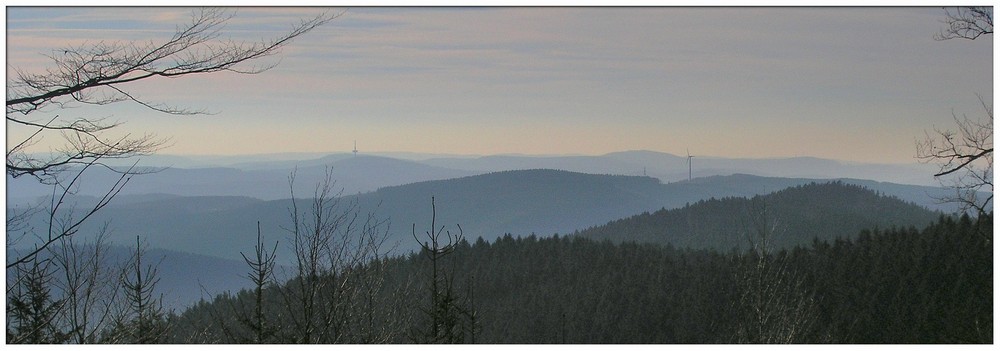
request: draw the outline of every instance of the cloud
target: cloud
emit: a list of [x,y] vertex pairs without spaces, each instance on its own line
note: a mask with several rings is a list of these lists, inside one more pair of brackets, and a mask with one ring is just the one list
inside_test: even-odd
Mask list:
[[[142,93],[174,102],[223,111],[220,117],[260,120],[280,115],[302,122],[298,130],[322,128],[337,116],[353,116],[372,122],[343,122],[358,130],[392,128],[391,137],[404,138],[407,130],[428,132],[428,124],[460,134],[457,125],[480,133],[485,128],[503,130],[502,136],[446,137],[471,149],[451,152],[475,153],[477,149],[494,149],[510,133],[544,130],[556,139],[588,140],[596,129],[615,136],[608,141],[581,143],[551,143],[537,154],[607,147],[605,152],[631,148],[626,141],[668,149],[687,143],[709,143],[716,150],[734,149],[733,140],[761,143],[762,156],[780,154],[789,147],[768,140],[794,134],[796,142],[811,138],[825,141],[808,147],[819,153],[844,147],[833,140],[853,140],[875,151],[872,157],[895,158],[912,152],[912,137],[930,126],[950,122],[949,109],[976,102],[975,93],[992,96],[992,40],[936,42],[931,39],[941,24],[934,8],[350,8],[343,16],[289,44],[275,61],[281,65],[257,77],[223,74],[140,86]],[[108,11],[82,8],[75,12],[56,9],[49,24],[41,20],[47,12],[27,13],[15,11],[8,23],[8,60],[11,65],[38,66],[38,51],[95,40],[161,39],[185,20],[188,9],[112,9]],[[279,35],[303,18],[322,12],[323,8],[239,8],[224,34],[238,40],[258,40]],[[503,120],[532,121],[536,129],[523,124],[504,125]],[[120,26],[99,25],[115,18],[128,18]],[[386,145],[414,146],[414,142],[386,141]],[[798,130],[774,134],[778,126]],[[857,135],[877,137],[857,141]]]

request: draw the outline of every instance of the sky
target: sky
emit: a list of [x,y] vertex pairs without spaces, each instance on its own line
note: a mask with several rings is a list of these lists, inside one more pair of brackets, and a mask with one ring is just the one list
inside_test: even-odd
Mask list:
[[[950,128],[954,116],[985,117],[978,95],[993,106],[993,39],[934,41],[934,35],[943,28],[944,11],[937,7],[909,8],[583,8],[348,8],[339,18],[291,42],[279,55],[259,62],[278,66],[258,75],[222,73],[138,82],[121,88],[148,101],[212,112],[206,115],[172,117],[129,103],[98,107],[80,106],[42,111],[32,118],[102,118],[125,122],[118,130],[136,135],[151,133],[171,139],[163,154],[224,155],[296,152],[350,152],[356,139],[360,152],[406,152],[473,155],[510,154],[557,155],[595,155],[628,150],[650,150],[681,155],[752,158],[811,156],[856,162],[915,163],[916,141],[933,128]],[[67,47],[124,41],[162,42],[190,18],[191,8],[6,7],[6,53],[8,80],[13,68],[28,72],[43,72],[50,63],[45,55]],[[321,13],[324,8],[237,8],[219,38],[255,41],[279,36],[300,20]],[[62,141],[50,136],[33,147],[35,151],[51,150]],[[7,126],[8,147],[26,131]]]

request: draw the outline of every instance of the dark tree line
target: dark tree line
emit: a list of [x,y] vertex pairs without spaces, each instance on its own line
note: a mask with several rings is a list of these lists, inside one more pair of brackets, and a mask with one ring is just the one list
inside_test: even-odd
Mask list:
[[624,218],[580,231],[579,235],[598,240],[608,239],[614,242],[631,241],[726,251],[736,248],[742,250],[750,249],[752,245],[744,235],[733,235],[752,229],[759,234],[764,230],[748,216],[747,209],[767,203],[768,221],[780,228],[769,228],[768,245],[773,249],[790,248],[800,245],[809,245],[813,238],[828,240],[855,235],[859,230],[880,226],[923,226],[933,221],[937,214],[917,205],[871,191],[861,186],[836,181],[827,183],[812,183],[783,189],[769,194],[755,196],[751,198],[735,197],[702,200],[676,209],[665,209]]
[[[461,239],[437,264],[449,271],[450,280],[470,283],[465,289],[454,283],[456,297],[463,291],[475,291],[474,299],[466,298],[468,310],[475,311],[475,343],[992,343],[992,249],[977,232],[992,229],[992,220],[977,221],[967,216],[959,218],[943,217],[923,230],[912,227],[866,230],[855,237],[826,241],[815,240],[810,246],[787,250],[707,251],[646,244],[600,242],[572,236],[514,238],[508,234],[491,243],[480,239],[472,243]],[[372,263],[384,272],[384,284],[374,299],[388,303],[403,298],[400,304],[384,306],[386,322],[401,330],[432,331],[437,320],[427,302],[431,251],[401,257],[385,258]],[[181,313],[176,320],[174,342],[226,342],[199,339],[183,332],[213,319],[204,316],[224,312],[233,302],[253,300],[252,290],[232,295],[223,295]],[[401,332],[381,341],[395,343],[456,340],[416,339]],[[293,343],[295,339],[274,339],[278,343]],[[277,321],[276,327],[292,327]]]

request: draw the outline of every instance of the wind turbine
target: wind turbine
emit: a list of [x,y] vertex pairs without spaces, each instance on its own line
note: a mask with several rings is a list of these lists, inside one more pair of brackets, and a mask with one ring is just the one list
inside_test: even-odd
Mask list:
[[356,139],[354,142],[354,147],[353,152],[354,156],[357,156],[358,151],[357,146]]
[[691,181],[692,177],[692,167],[691,165],[693,156],[690,154],[689,149],[686,149],[687,153],[687,158],[689,169],[689,182]]

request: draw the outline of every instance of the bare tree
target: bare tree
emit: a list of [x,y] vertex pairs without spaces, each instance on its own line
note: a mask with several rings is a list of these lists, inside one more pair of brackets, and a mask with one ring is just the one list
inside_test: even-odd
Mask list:
[[[151,154],[167,143],[151,134],[138,135],[120,130],[123,123],[102,118],[64,118],[57,112],[62,109],[83,106],[101,106],[123,102],[131,102],[152,110],[174,115],[200,114],[206,111],[181,108],[143,99],[128,91],[133,82],[227,71],[248,74],[260,73],[272,68],[275,64],[253,65],[257,60],[275,55],[294,39],[336,18],[341,14],[324,13],[294,25],[290,31],[273,39],[256,42],[237,41],[223,37],[223,29],[233,15],[230,10],[214,8],[203,8],[193,12],[190,23],[179,26],[170,38],[162,41],[134,41],[98,42],[54,50],[48,56],[51,65],[41,73],[30,73],[13,66],[7,81],[6,119],[8,128],[20,128],[27,136],[11,142],[6,155],[6,174],[14,179],[29,175],[63,193],[52,198],[64,199],[78,183],[81,174],[95,166],[101,166],[121,174],[122,178],[109,189],[104,198],[74,225],[63,225],[64,230],[33,235],[41,241],[33,251],[8,263],[8,267],[26,262],[53,243],[74,233],[79,224],[110,201],[133,175],[145,172],[133,166],[123,169],[109,166],[105,161]],[[47,137],[62,138],[64,145],[49,154],[28,153],[29,148]],[[50,216],[57,212],[53,207],[49,209]]]
[[331,261],[331,266],[336,267],[330,275],[340,293],[333,294],[342,302],[332,305],[340,307],[329,310],[328,314],[341,317],[341,325],[336,329],[336,341],[368,344],[389,342],[396,339],[406,321],[406,317],[398,313],[406,300],[405,293],[409,287],[403,284],[386,288],[386,277],[388,270],[385,260],[395,246],[387,247],[389,223],[376,215],[378,206],[375,210],[368,212],[354,231],[347,231],[330,258],[340,257]]
[[292,249],[295,256],[295,276],[283,295],[288,314],[292,321],[291,330],[286,330],[294,334],[287,337],[288,341],[299,343],[316,343],[322,328],[321,316],[322,306],[321,295],[327,282],[320,278],[330,270],[326,265],[328,250],[336,232],[349,217],[350,212],[339,209],[340,194],[332,194],[334,183],[328,171],[328,175],[322,184],[318,184],[315,191],[310,213],[304,213],[299,211],[293,188],[295,173],[289,175],[289,186],[292,204],[290,211],[292,222],[291,228],[286,228],[292,236]]
[[787,268],[782,256],[773,254],[775,236],[781,233],[779,222],[771,213],[763,196],[757,196],[749,200],[744,219],[745,236],[750,247],[748,254],[740,259],[741,264],[736,277],[739,290],[739,299],[734,307],[741,314],[735,335],[737,342],[765,344],[803,342],[816,318],[816,304],[812,293],[805,288],[801,278]]
[[983,35],[993,34],[993,11],[992,7],[956,7],[952,9],[945,7],[946,18],[943,22],[947,25],[947,28],[940,31],[935,37],[936,40],[961,39],[973,40],[978,38]]
[[[335,186],[331,169],[327,169],[326,178],[316,186],[308,211],[300,211],[296,197],[292,190],[291,227],[286,229],[291,235],[292,250],[295,257],[293,277],[280,292],[290,325],[282,329],[288,334],[281,336],[281,342],[312,343],[333,343],[366,341],[377,342],[391,339],[392,331],[379,328],[374,324],[378,311],[384,311],[376,300],[384,280],[383,268],[378,262],[385,254],[385,244],[388,234],[387,221],[379,219],[372,211],[366,217],[360,217],[360,207],[356,199],[344,199],[341,192],[334,192]],[[295,174],[289,176],[289,188],[293,189]]]
[[120,286],[113,268],[108,259],[109,246],[107,242],[108,227],[106,223],[92,242],[77,243],[72,237],[66,237],[53,251],[52,257],[61,274],[54,284],[63,296],[65,306],[60,318],[60,327],[68,332],[69,342],[81,344],[97,342],[99,335],[110,323],[112,308],[120,296]]
[[[956,195],[942,200],[959,203],[962,211],[974,210],[980,215],[985,214],[991,206],[993,195],[993,108],[980,97],[981,104],[985,111],[985,118],[973,119],[964,115],[960,117],[953,115],[958,130],[934,129],[933,133],[926,133],[924,140],[917,142],[918,159],[924,162],[932,162],[939,164],[939,171],[934,175],[942,184],[956,190]],[[980,191],[989,191],[985,198],[980,196]]]
[[[942,184],[955,190],[955,195],[940,200],[959,203],[961,212],[975,210],[981,219],[991,206],[993,189],[993,159],[993,108],[983,97],[979,96],[980,103],[985,111],[985,116],[974,119],[963,114],[961,118],[953,113],[957,130],[935,128],[933,133],[925,133],[925,138],[917,143],[917,158],[926,163],[937,163],[940,167],[938,172],[934,175]],[[939,40],[957,39],[955,38],[974,40],[985,35],[993,35],[993,7],[958,7],[953,9],[945,8],[946,18],[943,22],[949,26],[934,37]],[[984,199],[979,193],[984,190],[989,192]]]
[[[277,243],[270,249],[264,246],[258,224],[258,238],[252,255],[242,255],[251,269],[249,276],[254,285],[253,291],[241,291],[235,294],[224,293],[216,298],[216,304],[225,305],[220,309],[208,309],[212,325],[200,333],[222,342],[255,343],[384,343],[396,341],[408,318],[399,314],[406,300],[406,285],[386,286],[387,254],[388,221],[379,218],[373,211],[362,217],[357,200],[347,200],[334,191],[333,172],[328,169],[326,180],[317,184],[308,209],[300,210],[298,199],[293,191],[289,213],[293,224],[288,228],[290,247],[294,255],[291,270],[283,275],[277,274]],[[289,177],[289,188],[293,189],[296,176],[293,172]]]

